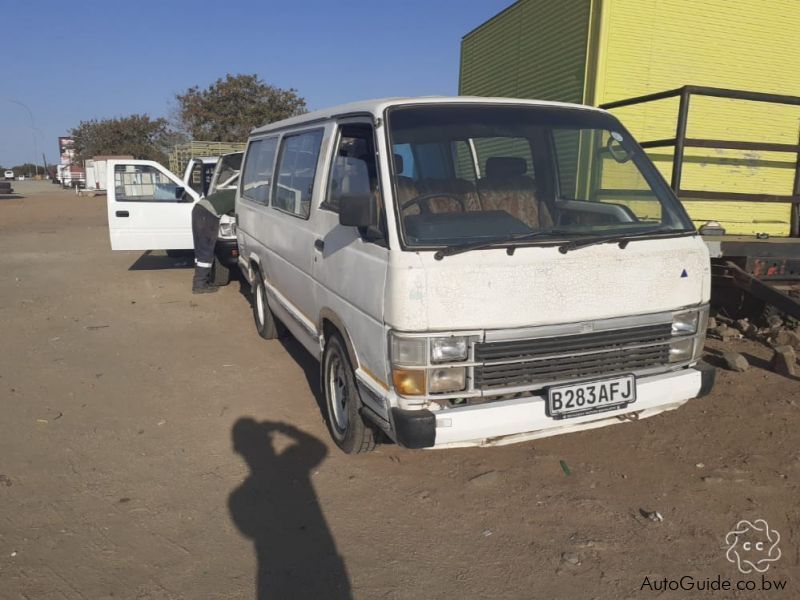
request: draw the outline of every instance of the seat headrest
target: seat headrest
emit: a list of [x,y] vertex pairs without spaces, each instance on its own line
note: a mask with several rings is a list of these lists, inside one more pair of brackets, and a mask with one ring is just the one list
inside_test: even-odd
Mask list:
[[365,161],[357,158],[340,156],[335,158],[334,167],[334,179],[340,182],[340,189],[336,190],[339,194],[370,194],[370,188],[369,176],[367,166]]
[[509,178],[524,175],[527,169],[526,160],[520,157],[508,157],[498,156],[488,158],[486,164],[486,178]]
[[403,173],[404,169],[404,163],[402,155],[395,153],[393,156],[395,168],[395,173],[398,175]]

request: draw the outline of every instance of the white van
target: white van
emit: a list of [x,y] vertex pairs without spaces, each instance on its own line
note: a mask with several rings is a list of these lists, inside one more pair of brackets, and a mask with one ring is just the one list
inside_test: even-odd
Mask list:
[[[243,152],[237,152],[213,158],[214,171],[209,176],[207,169],[212,159],[205,158],[191,161],[185,172],[183,181],[160,163],[147,160],[121,159],[108,161],[107,182],[114,182],[107,189],[107,209],[111,250],[190,250],[194,247],[191,224],[191,213],[194,203],[204,196],[204,189],[210,194],[217,190],[236,188]],[[228,284],[230,267],[237,264],[238,250],[233,226],[234,217],[222,215],[211,278],[216,286]]]
[[246,151],[236,206],[240,266],[252,284],[254,320],[261,337],[274,338],[284,326],[318,359],[330,433],[345,453],[370,450],[377,430],[411,448],[502,444],[650,417],[710,392],[715,371],[700,362],[708,311],[710,272],[708,251],[679,202],[629,132],[610,113],[583,106],[509,99],[456,97],[368,101],[306,114],[253,130]]

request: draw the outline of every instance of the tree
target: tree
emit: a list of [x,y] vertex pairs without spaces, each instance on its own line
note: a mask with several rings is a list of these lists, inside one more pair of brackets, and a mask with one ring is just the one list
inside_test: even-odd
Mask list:
[[10,169],[14,171],[15,177],[18,177],[23,175],[29,177],[38,174],[42,167],[33,163],[23,163],[23,164],[15,166]]
[[193,139],[224,142],[245,141],[253,128],[306,112],[306,101],[293,89],[283,89],[267,84],[256,75],[229,75],[202,90],[197,86],[187,89],[185,93],[176,95],[178,119],[182,127]]
[[98,120],[81,121],[78,127],[71,129],[71,135],[75,142],[76,159],[83,160],[99,155],[131,155],[135,158],[155,160],[162,163],[167,161],[167,154],[171,146],[182,140],[176,139],[178,134],[171,130],[166,119],[162,118],[151,119],[147,114],[134,114],[126,117]]

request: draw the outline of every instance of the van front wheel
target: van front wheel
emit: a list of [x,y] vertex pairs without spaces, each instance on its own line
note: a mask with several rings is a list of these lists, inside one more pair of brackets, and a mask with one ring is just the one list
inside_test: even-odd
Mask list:
[[344,344],[340,336],[334,332],[329,338],[326,343],[321,366],[322,372],[322,387],[325,399],[328,426],[335,443],[346,453],[351,454],[369,452],[375,448],[375,436],[373,428],[361,416],[362,405],[353,370]]

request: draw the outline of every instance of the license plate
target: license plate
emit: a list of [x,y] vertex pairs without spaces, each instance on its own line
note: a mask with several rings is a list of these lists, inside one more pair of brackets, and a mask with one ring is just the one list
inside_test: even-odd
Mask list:
[[636,383],[633,374],[620,377],[597,381],[550,387],[547,391],[547,415],[555,419],[559,419],[575,417],[617,409],[636,401]]

